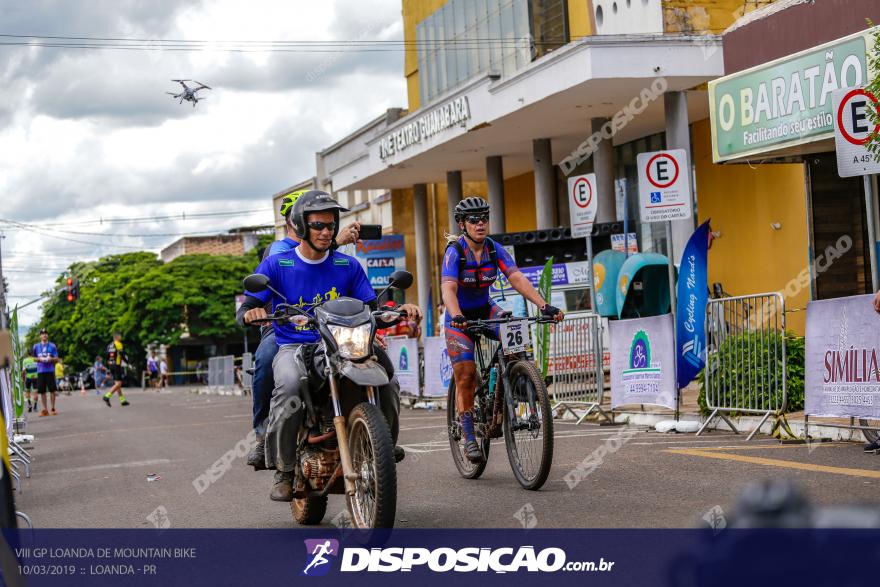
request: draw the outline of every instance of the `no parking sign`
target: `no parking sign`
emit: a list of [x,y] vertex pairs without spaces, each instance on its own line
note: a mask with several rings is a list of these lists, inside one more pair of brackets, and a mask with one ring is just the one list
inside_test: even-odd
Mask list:
[[569,206],[572,238],[587,237],[591,232],[597,209],[596,176],[592,173],[568,178]]
[[880,164],[866,148],[870,135],[876,131],[880,131],[880,125],[874,125],[871,121],[870,110],[876,112],[878,107],[878,98],[862,88],[847,88],[833,93],[832,98],[835,126],[835,138],[838,172],[841,177],[848,177],[880,173]]
[[640,217],[643,222],[656,222],[686,219],[692,217],[692,207],[690,187],[690,179],[686,151],[682,149],[661,151],[638,154],[637,161],[639,177]]

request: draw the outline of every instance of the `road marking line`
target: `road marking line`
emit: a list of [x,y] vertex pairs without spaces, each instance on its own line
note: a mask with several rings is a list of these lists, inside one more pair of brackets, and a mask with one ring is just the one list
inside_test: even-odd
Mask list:
[[[44,473],[50,473],[54,475],[68,473],[72,473],[122,468],[133,467],[139,467],[160,464],[171,463],[170,459],[155,459],[151,460],[123,463],[118,463],[97,465],[47,471]],[[40,473],[35,471],[36,476]]]
[[439,428],[445,428],[448,426],[444,424],[445,425],[439,425],[423,426],[404,428],[400,428],[400,431],[422,430],[426,429]]
[[787,468],[807,471],[859,477],[876,478],[880,479],[880,471],[829,466],[776,459],[725,453],[713,453],[705,449],[664,449],[664,452],[676,454],[723,460],[727,460],[780,468]]

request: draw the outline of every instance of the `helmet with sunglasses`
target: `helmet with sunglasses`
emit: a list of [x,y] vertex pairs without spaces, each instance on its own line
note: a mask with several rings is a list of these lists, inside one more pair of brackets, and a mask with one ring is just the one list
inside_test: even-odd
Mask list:
[[329,211],[333,212],[336,225],[333,232],[333,240],[337,236],[339,228],[339,220],[340,212],[347,212],[348,210],[331,197],[327,192],[316,190],[309,190],[299,196],[295,203],[291,212],[291,222],[298,238],[309,241],[309,233],[306,218],[308,214]]
[[460,201],[456,206],[454,210],[454,218],[456,222],[463,222],[467,216],[473,215],[488,214],[490,210],[489,203],[483,198],[476,196],[470,196]]
[[294,205],[300,196],[309,190],[298,190],[285,195],[282,199],[279,213],[286,219],[288,218]]

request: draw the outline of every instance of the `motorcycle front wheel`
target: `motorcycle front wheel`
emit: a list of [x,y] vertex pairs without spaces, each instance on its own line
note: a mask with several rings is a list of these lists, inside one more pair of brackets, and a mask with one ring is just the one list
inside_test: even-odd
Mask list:
[[345,497],[354,528],[392,528],[395,522],[397,482],[392,440],[385,418],[377,407],[368,403],[361,403],[352,410],[348,418],[349,447],[354,471],[360,476],[355,482],[355,494]]

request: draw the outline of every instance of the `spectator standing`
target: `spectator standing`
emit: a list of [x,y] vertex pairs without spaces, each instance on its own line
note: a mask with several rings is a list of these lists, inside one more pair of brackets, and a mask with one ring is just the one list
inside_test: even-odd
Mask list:
[[29,412],[37,410],[37,385],[38,365],[34,357],[29,354],[22,361],[22,375],[24,379],[24,388],[28,406],[26,410]]
[[56,344],[50,342],[47,330],[44,328],[40,330],[40,342],[35,344],[32,349],[32,354],[37,360],[37,389],[42,407],[39,417],[50,416],[45,395],[51,392],[51,415],[57,415],[56,404],[57,387],[55,373],[55,364],[60,360]]

